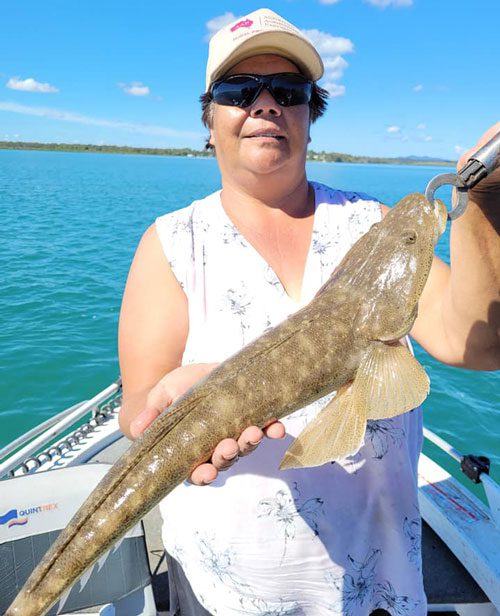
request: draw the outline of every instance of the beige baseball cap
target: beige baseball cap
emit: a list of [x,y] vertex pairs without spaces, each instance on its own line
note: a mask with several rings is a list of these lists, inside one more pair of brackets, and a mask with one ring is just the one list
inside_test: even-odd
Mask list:
[[231,67],[245,59],[256,55],[272,53],[290,59],[301,71],[304,75],[315,81],[321,78],[324,70],[323,63],[319,54],[309,39],[297,28],[270,9],[262,8],[251,13],[220,29],[210,40],[206,74],[206,88],[207,92],[212,83],[226,73]]

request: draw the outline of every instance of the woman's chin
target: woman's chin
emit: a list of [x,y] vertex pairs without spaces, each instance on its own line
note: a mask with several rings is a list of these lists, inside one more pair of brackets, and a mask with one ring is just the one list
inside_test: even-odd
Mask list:
[[288,154],[276,148],[260,148],[258,152],[252,152],[250,156],[247,157],[246,165],[247,169],[258,174],[266,174],[275,172],[286,165],[291,160]]

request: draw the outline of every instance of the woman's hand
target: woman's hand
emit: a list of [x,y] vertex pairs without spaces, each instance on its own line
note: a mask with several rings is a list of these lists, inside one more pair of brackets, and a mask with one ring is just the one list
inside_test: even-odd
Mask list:
[[194,470],[189,479],[192,484],[199,485],[207,485],[216,479],[219,471],[225,470],[234,464],[238,457],[247,455],[255,450],[264,437],[273,438],[284,438],[286,432],[283,424],[278,421],[274,421],[262,430],[256,426],[252,426],[245,429],[240,436],[237,441],[233,439],[225,439],[219,443],[213,453],[211,461],[200,465]]
[[[497,220],[500,213],[500,157],[498,158],[496,168],[485,178],[478,183],[474,188],[469,191],[469,199],[481,206],[488,206],[492,208]],[[500,133],[500,122],[498,122],[489,128],[482,136],[474,147],[463,154],[457,164],[457,169],[462,168],[470,157],[496,135]]]
[[219,364],[213,363],[199,363],[179,367],[166,374],[149,392],[146,399],[145,408],[130,422],[130,434],[134,440],[140,436],[150,424],[178,398],[193,385],[212,371]]
[[[197,381],[209,374],[218,364],[191,364],[174,369],[161,379],[158,383],[148,394],[144,410],[130,423],[130,431],[132,438],[137,439],[144,431],[160,414]],[[211,461],[201,464],[194,470],[189,479],[195,485],[206,485],[215,480],[219,472],[228,468],[236,461],[238,457],[246,455],[254,451],[265,436],[272,438],[283,438],[285,434],[285,428],[281,422],[274,421],[262,430],[256,426],[252,426],[245,429],[237,440],[231,439],[225,439],[219,443],[214,451]]]

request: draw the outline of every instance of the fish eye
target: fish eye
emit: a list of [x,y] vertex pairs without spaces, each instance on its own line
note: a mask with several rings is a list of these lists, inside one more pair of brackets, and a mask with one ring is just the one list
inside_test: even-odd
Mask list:
[[402,235],[402,237],[403,241],[407,244],[413,244],[415,243],[417,239],[417,235],[416,231],[412,230],[405,230]]

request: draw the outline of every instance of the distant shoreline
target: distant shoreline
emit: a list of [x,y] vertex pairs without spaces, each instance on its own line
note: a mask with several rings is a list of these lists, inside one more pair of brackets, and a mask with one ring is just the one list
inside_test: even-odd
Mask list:
[[[0,149],[19,150],[52,151],[88,153],[132,154],[139,155],[171,156],[214,158],[213,152],[208,150],[194,150],[190,148],[153,148],[122,146],[86,144],[48,143],[0,141]],[[330,152],[317,152],[310,149],[307,156],[307,161],[320,162],[327,162],[373,164],[384,164],[448,166],[454,166],[456,161],[437,159],[426,157],[402,157],[394,158],[363,156],[356,156],[344,153]]]

